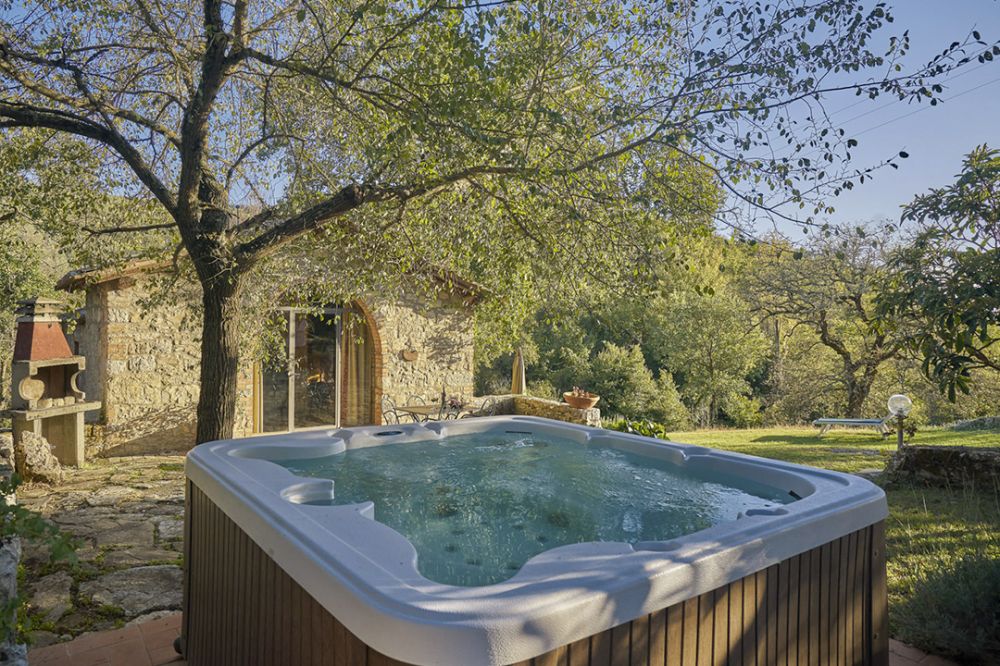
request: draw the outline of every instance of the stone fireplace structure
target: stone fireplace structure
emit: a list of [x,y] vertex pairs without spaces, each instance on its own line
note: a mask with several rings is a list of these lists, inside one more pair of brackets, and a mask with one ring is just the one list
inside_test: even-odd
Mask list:
[[77,383],[80,374],[85,368],[85,357],[72,354],[59,318],[60,302],[52,300],[32,299],[19,303],[16,335],[12,366],[11,414],[15,447],[20,443],[23,433],[30,432],[45,438],[52,447],[52,452],[62,465],[79,466],[84,462],[84,415],[87,411],[100,409],[100,402],[88,401]]

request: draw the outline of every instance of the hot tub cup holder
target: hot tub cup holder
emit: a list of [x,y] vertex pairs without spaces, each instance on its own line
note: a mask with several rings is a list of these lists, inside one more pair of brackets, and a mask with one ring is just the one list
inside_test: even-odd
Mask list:
[[668,552],[676,550],[682,545],[675,541],[639,541],[632,545],[634,551],[663,552]]
[[290,486],[281,491],[281,495],[284,500],[296,504],[331,504],[336,496],[334,490],[335,484],[333,480],[315,480]]
[[787,515],[790,513],[787,509],[780,507],[776,507],[774,508],[759,508],[749,509],[744,512],[739,512],[737,519],[762,516],[763,517],[771,517]]

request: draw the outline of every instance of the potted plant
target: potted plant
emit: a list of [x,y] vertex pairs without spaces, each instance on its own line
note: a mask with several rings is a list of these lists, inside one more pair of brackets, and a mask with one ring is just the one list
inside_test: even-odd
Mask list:
[[563,397],[566,403],[575,408],[580,409],[588,409],[594,407],[600,399],[599,396],[574,385],[573,390],[563,393]]

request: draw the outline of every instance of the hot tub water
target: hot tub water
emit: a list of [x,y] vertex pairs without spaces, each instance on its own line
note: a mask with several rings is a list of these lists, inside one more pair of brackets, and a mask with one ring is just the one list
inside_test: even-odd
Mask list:
[[602,446],[587,446],[557,436],[491,432],[444,437],[440,440],[372,446],[320,458],[280,461],[282,465],[299,476],[334,479],[336,497],[318,503],[339,505],[373,501],[376,519],[404,535],[417,548],[419,573],[434,581],[451,585],[478,586],[500,582],[513,576],[528,559],[542,552],[563,545],[592,541],[642,542],[673,539],[733,519],[749,510],[764,509],[794,501],[786,492],[719,474],[695,473],[666,461]]

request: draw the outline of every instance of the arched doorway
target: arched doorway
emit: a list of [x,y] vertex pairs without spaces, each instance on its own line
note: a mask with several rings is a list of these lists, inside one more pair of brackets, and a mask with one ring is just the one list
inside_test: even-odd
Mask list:
[[259,365],[254,382],[255,414],[254,430],[258,432],[277,432],[323,426],[352,426],[379,423],[378,397],[381,385],[381,355],[379,335],[374,321],[362,303],[353,302],[344,306],[334,306],[318,309],[283,308],[275,330],[268,333],[277,339],[276,350],[269,360]]

